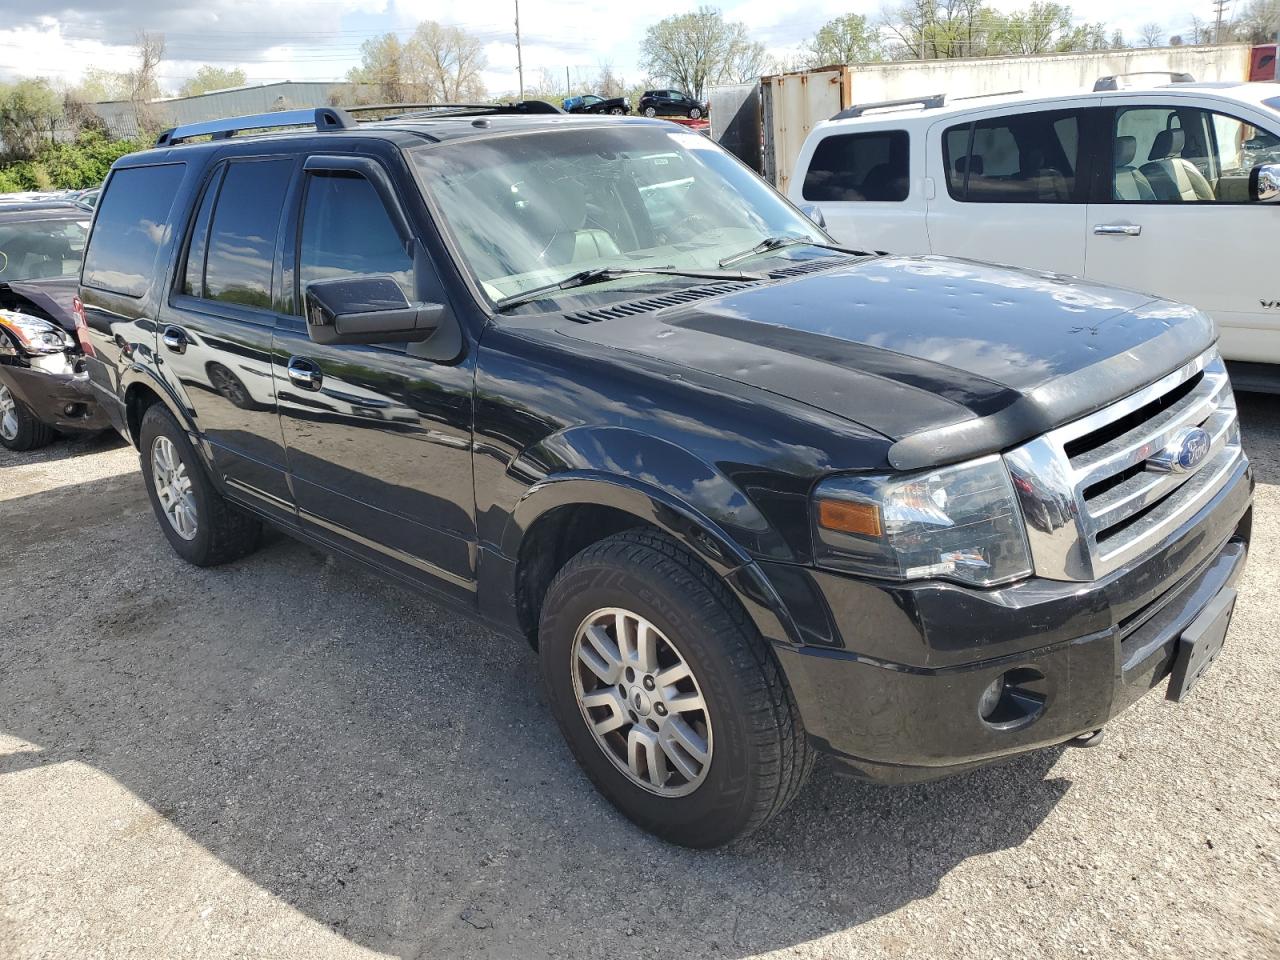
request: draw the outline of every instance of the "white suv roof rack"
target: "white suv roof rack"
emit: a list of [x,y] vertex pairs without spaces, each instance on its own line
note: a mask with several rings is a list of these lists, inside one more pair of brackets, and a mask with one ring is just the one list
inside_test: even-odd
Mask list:
[[1130,77],[1154,75],[1168,77],[1170,83],[1195,83],[1195,78],[1189,73],[1177,71],[1135,71],[1131,72],[1100,77],[1095,83],[1093,88],[1094,92],[1121,90],[1121,81]]

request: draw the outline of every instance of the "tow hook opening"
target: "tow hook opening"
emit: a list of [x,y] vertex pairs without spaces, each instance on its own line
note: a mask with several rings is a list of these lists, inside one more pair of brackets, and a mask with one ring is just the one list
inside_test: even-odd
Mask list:
[[1034,722],[1043,714],[1048,698],[1046,679],[1043,673],[1031,667],[1020,667],[1001,674],[986,687],[979,698],[978,709],[980,718],[987,726],[999,731],[1010,731],[1024,728]]

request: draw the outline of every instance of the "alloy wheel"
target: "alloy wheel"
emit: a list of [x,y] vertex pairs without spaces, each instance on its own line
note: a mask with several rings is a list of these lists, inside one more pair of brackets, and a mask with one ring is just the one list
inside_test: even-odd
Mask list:
[[574,691],[582,716],[599,747],[631,782],[656,795],[674,797],[689,795],[703,783],[712,763],[713,740],[709,711],[694,673],[675,643],[644,617],[622,608],[602,608],[586,617],[576,632],[570,657]]
[[192,541],[198,533],[198,515],[190,476],[172,441],[168,437],[158,436],[152,446],[151,459],[154,488],[166,518],[176,533],[185,540]]
[[16,401],[6,384],[0,384],[0,437],[8,441],[14,441],[17,437],[20,427]]

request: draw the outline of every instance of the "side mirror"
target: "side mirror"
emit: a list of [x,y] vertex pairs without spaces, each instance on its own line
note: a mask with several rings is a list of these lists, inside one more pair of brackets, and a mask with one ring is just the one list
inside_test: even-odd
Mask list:
[[817,204],[805,204],[800,207],[801,212],[813,222],[825,231],[827,225],[821,209]]
[[1280,200],[1280,163],[1264,163],[1256,166],[1251,170],[1249,178],[1250,197],[1253,201],[1262,202],[1274,202]]
[[368,344],[390,342],[420,342],[429,339],[443,321],[446,310],[443,304],[433,303],[410,304],[396,281],[388,275],[345,278],[311,282],[305,290],[305,306],[308,335],[318,344]]

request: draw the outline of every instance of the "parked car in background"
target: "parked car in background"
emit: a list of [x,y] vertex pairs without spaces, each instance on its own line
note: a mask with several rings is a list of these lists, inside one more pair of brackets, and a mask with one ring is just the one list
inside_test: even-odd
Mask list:
[[78,279],[91,213],[79,204],[45,200],[0,205],[0,444],[12,450],[30,450],[49,443],[60,431],[99,431],[110,426],[87,386],[83,365],[83,351],[76,338],[75,308]]
[[[178,555],[198,566],[221,564],[255,550],[263,521],[348,557],[537,648],[548,703],[575,757],[606,797],[641,826],[682,845],[715,846],[762,826],[797,794],[819,750],[860,776],[893,784],[938,777],[1095,732],[1154,686],[1182,700],[1222,648],[1251,534],[1252,476],[1211,320],[1191,307],[1061,277],[937,257],[872,256],[844,249],[714,142],[664,121],[606,116],[564,120],[477,107],[360,125],[341,110],[283,112],[177,129],[113,166],[96,213],[80,285],[92,381],[118,428],[135,442],[158,525]],[[218,383],[213,364],[237,376],[243,387]]]
[[631,112],[630,100],[624,97],[605,98],[592,94],[570,97],[563,101],[563,108],[566,112],[574,114],[600,114],[625,115]]
[[707,104],[697,100],[680,91],[671,89],[645,91],[639,100],[638,111],[647,117],[664,116],[682,116],[697,120],[707,115]]
[[948,101],[943,97],[852,108],[815,128],[804,143],[789,190],[793,202],[818,205],[829,231],[840,241],[864,248],[909,254],[939,253],[1074,275],[1191,303],[1213,316],[1222,331],[1221,350],[1239,387],[1280,391],[1280,281],[1267,264],[1280,228],[1280,89],[1272,83],[1176,83],[1138,88],[1108,77],[1092,92],[1056,97],[1009,95]]

